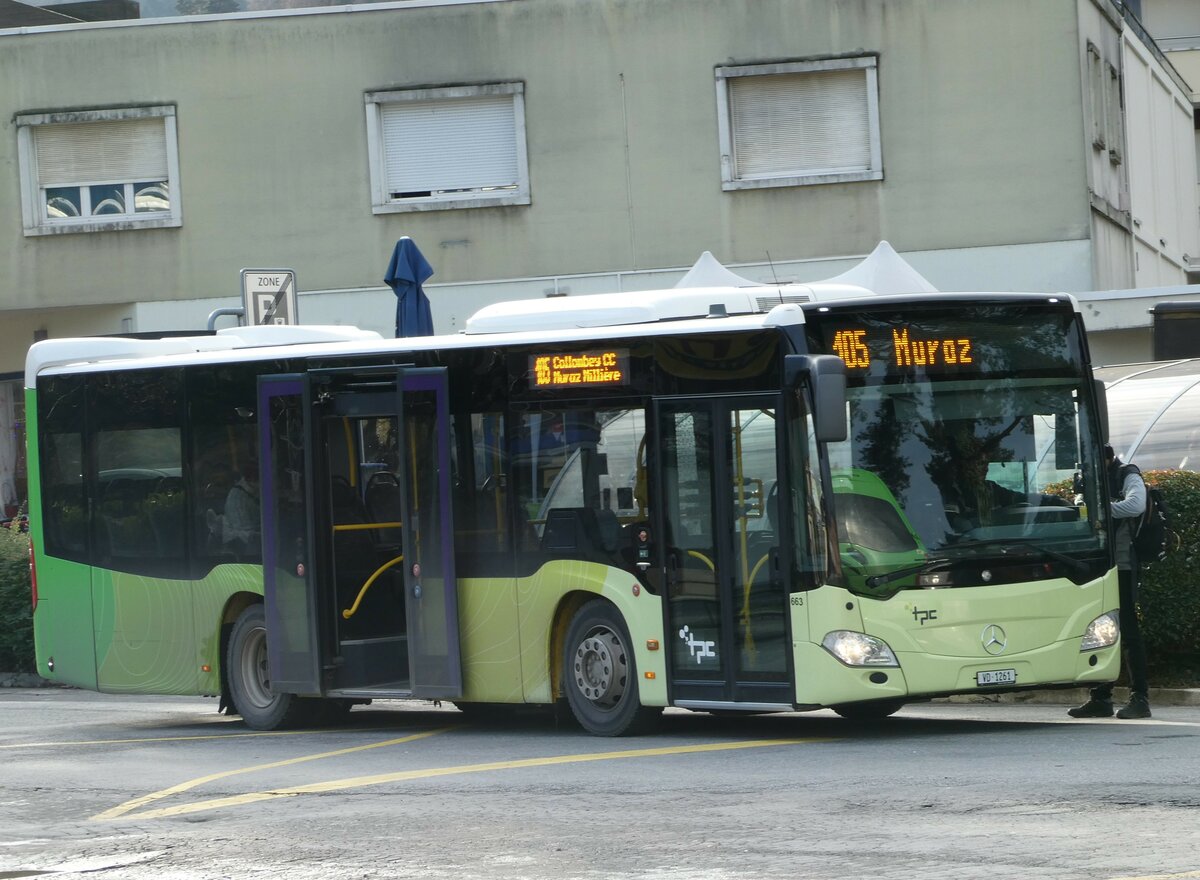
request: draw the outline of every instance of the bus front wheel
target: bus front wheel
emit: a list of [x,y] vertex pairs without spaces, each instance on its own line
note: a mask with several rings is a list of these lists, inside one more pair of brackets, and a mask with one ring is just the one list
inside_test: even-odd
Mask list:
[[636,665],[627,628],[616,609],[604,600],[592,600],[581,607],[574,615],[567,631],[563,652],[563,686],[574,717],[587,732],[601,736],[619,736],[640,733],[652,726],[662,710],[640,705]]
[[839,715],[848,720],[857,721],[863,721],[880,720],[890,716],[899,710],[904,705],[903,701],[895,700],[882,700],[872,702],[856,703],[833,706],[833,710]]
[[310,718],[305,701],[291,694],[278,694],[271,691],[267,662],[267,635],[264,609],[260,603],[243,610],[232,628],[228,642],[226,664],[230,700],[236,713],[240,715],[247,726],[257,730],[270,730],[294,726]]

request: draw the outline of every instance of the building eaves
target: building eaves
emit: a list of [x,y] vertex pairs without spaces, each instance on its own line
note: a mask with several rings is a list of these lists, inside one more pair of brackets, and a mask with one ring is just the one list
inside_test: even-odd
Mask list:
[[[228,13],[159,18],[107,20],[103,21],[79,21],[63,17],[56,23],[21,25],[6,25],[0,20],[0,37],[15,35],[104,28],[190,24],[218,21],[291,17],[310,15],[337,15],[423,8],[511,3],[520,0],[396,0],[396,2],[362,3],[313,7],[262,10]],[[15,3],[15,0],[0,0],[0,3]]]
[[62,25],[77,23],[80,20],[60,13],[23,3],[18,0],[0,0],[0,30],[15,28]]

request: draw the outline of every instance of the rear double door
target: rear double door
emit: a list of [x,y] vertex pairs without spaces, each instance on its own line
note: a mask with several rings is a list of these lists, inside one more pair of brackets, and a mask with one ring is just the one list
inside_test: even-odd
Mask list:
[[780,709],[793,705],[787,595],[782,572],[778,491],[781,469],[778,450],[782,448],[777,395],[749,395],[717,398],[664,398],[656,401],[658,493],[667,602],[666,638],[671,658],[671,696],[673,704],[695,708]]
[[338,370],[261,378],[259,410],[263,504],[264,584],[268,629],[268,660],[273,689],[286,692],[348,696],[410,696],[452,698],[462,694],[450,494],[449,423],[445,371],[437,369],[390,368],[366,371]]

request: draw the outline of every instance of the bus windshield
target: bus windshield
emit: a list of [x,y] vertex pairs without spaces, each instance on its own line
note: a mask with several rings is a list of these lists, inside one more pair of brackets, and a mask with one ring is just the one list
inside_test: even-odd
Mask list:
[[936,578],[923,580],[914,574],[957,559],[999,556],[1030,561],[1058,560],[1067,576],[1080,577],[1092,567],[1083,560],[1101,561],[1105,536],[1096,478],[1100,457],[1086,425],[1093,418],[1083,384],[1084,369],[1072,312],[989,307],[901,315],[858,311],[809,328],[811,340],[845,359],[848,373],[847,439],[828,448],[843,567],[852,590],[857,583],[871,592],[940,584]]

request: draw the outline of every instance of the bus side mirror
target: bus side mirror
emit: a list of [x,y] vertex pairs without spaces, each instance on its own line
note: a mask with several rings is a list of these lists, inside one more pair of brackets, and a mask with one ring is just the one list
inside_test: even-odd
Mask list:
[[840,357],[833,355],[786,355],[784,361],[785,382],[788,389],[797,389],[807,381],[812,395],[815,434],[817,442],[840,442],[847,438],[846,409],[846,384],[845,363]]
[[1102,380],[1094,379],[1093,381],[1094,393],[1102,443],[1109,443],[1109,412],[1107,402],[1106,389]]

